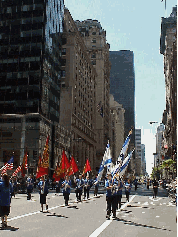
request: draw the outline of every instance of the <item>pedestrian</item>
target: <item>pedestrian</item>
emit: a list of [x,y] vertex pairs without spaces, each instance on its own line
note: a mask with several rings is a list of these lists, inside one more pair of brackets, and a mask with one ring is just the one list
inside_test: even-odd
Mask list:
[[94,181],[94,196],[97,196],[98,194],[99,182],[97,180],[97,175]]
[[127,201],[129,202],[129,197],[131,189],[131,183],[129,178],[125,183],[125,192]]
[[117,198],[116,193],[117,195],[117,185],[118,185],[115,179],[112,179],[112,176],[109,172],[107,175],[107,179],[105,183],[106,191],[106,195],[107,209],[107,213],[106,218],[109,219],[110,219],[111,212],[111,208],[112,206],[113,219],[117,218],[116,217],[116,208]]
[[48,185],[46,181],[45,180],[44,176],[42,176],[39,183],[38,184],[39,192],[40,196],[40,200],[41,208],[42,208],[41,212],[43,212],[43,204],[47,205],[46,206],[46,211],[48,210],[48,206],[46,202],[46,197],[48,193]]
[[69,197],[70,195],[71,181],[69,180],[69,176],[66,176],[65,178],[65,182],[64,180],[62,184],[63,190],[63,194],[65,202],[65,206],[68,206]]
[[135,178],[134,182],[135,188],[135,192],[137,189],[138,183],[136,178]]
[[7,227],[7,216],[9,215],[10,211],[11,196],[12,188],[9,181],[9,176],[6,174],[5,173],[2,177],[2,181],[0,183],[0,214],[2,222],[2,228]]
[[15,186],[13,178],[11,178],[10,181],[12,191],[11,192],[11,199],[12,197],[13,195],[15,199]]
[[149,178],[148,180],[147,178],[147,188],[149,191],[150,182]]
[[56,182],[56,193],[60,193],[61,183],[62,185],[61,180],[57,181]]
[[31,200],[31,194],[33,191],[33,184],[34,182],[32,178],[32,175],[30,175],[27,179],[27,200]]
[[121,209],[121,205],[122,193],[123,184],[121,178],[119,178],[118,183],[117,198],[117,202],[116,209],[118,209],[118,203],[119,205],[119,209]]
[[156,198],[158,190],[158,182],[155,178],[153,181],[153,190],[154,194],[153,192],[153,199],[155,197]]
[[83,189],[84,184],[84,180],[82,178],[82,174],[81,176],[80,174],[78,179],[76,179],[75,184],[76,182],[76,187],[75,191],[76,193],[76,197],[77,201],[81,202],[82,191]]
[[86,176],[85,180],[84,181],[84,199],[86,199],[86,195],[88,200],[89,198],[89,193],[91,185],[91,179],[90,181],[89,176]]

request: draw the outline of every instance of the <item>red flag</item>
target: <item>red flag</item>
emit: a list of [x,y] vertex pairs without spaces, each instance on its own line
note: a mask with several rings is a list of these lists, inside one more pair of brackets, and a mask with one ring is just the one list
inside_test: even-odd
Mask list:
[[64,171],[65,173],[70,166],[70,163],[66,155],[64,150],[63,149],[62,156],[62,168]]
[[73,156],[72,157],[70,162],[70,166],[68,176],[69,176],[77,172],[78,170],[78,168]]
[[27,152],[25,152],[22,165],[21,170],[22,177],[26,176],[25,175],[25,171],[27,168],[27,156],[28,158]]
[[62,168],[62,162],[60,162],[60,165],[57,165],[55,171],[53,175],[53,177],[55,180],[53,181],[58,181],[65,176],[65,174]]
[[38,178],[44,175],[48,175],[49,167],[49,135],[48,135],[44,149],[42,159],[39,157],[38,167],[37,169],[36,178]]
[[84,167],[84,169],[82,175],[83,175],[89,171],[91,171],[91,167],[88,159],[87,158],[86,163]]

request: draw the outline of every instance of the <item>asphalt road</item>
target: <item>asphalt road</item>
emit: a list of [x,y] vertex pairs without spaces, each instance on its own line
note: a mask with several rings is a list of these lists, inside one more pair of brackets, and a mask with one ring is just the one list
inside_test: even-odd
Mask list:
[[17,194],[15,198],[12,198],[11,208],[11,212],[8,218],[8,227],[5,229],[0,228],[0,236],[7,237],[5,236],[40,237],[58,236],[61,237],[74,237],[117,236],[138,237],[145,236],[162,236],[160,237],[169,236],[173,237],[177,236],[176,231],[176,207],[170,203],[165,190],[159,188],[158,197],[155,199],[152,198],[152,189],[146,190],[145,186],[140,185],[136,192],[132,190],[129,203],[126,203],[125,195],[123,195],[122,202],[122,206],[123,210],[117,212],[117,220],[106,220],[106,201],[105,194],[101,194],[98,198],[94,198],[92,192],[90,195],[91,199],[80,203],[75,203],[75,194],[71,192],[69,203],[69,207],[63,207],[64,201],[62,194],[56,195],[52,192],[48,193],[47,200],[49,207],[49,212],[40,213],[39,193],[32,193],[32,200],[28,202],[25,194]]

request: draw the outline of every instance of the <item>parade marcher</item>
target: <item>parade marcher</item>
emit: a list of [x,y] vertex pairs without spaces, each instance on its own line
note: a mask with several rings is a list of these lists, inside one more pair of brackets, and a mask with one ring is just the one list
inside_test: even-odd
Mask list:
[[150,182],[148,178],[147,181],[147,188],[149,191]]
[[11,190],[11,199],[12,197],[13,195],[15,199],[15,186],[13,178],[11,180],[10,178]]
[[134,182],[135,188],[135,192],[137,190],[138,182],[136,178],[135,178]]
[[91,185],[92,184],[90,178],[89,180],[89,176],[86,176],[86,179],[84,181],[84,199],[86,199],[86,195],[87,195],[87,199],[89,199],[89,193]]
[[118,210],[118,203],[119,205],[119,210],[121,208],[121,204],[122,194],[123,182],[122,184],[121,178],[119,178],[118,183],[117,198],[116,210],[117,208]]
[[154,179],[153,182],[153,192],[154,190],[153,199],[155,197],[156,198],[158,190],[158,181]]
[[34,182],[31,175],[27,178],[27,200],[31,200],[31,194],[33,191],[33,184]]
[[113,218],[116,218],[116,211],[117,195],[116,197],[117,191],[117,184],[116,180],[112,180],[112,176],[109,172],[107,175],[107,179],[105,183],[106,191],[106,195],[107,209],[107,213],[106,218],[109,219],[110,219],[111,210],[111,206],[112,208]]
[[125,183],[125,192],[127,201],[129,202],[129,197],[131,189],[132,185],[131,187],[130,179],[128,179]]
[[43,212],[43,204],[46,204],[46,210],[48,210],[48,206],[46,202],[46,197],[48,193],[48,185],[44,178],[44,176],[42,176],[39,183],[38,183],[40,198],[40,202],[42,210],[41,212]]
[[81,203],[81,197],[84,184],[84,180],[82,179],[82,175],[79,175],[79,179],[76,179],[76,188],[75,193],[76,191],[76,197],[77,201],[80,201]]
[[61,183],[62,185],[61,179],[60,181],[56,181],[56,187],[55,185],[56,189],[56,193],[60,193]]
[[94,181],[94,196],[97,196],[98,194],[99,182],[97,182],[97,175]]
[[65,181],[64,180],[62,184],[63,190],[63,194],[65,202],[65,206],[68,206],[69,196],[70,195],[71,181],[70,181],[68,176],[66,176]]
[[9,176],[6,174],[4,174],[0,183],[0,214],[2,222],[2,228],[7,227],[7,216],[9,215],[10,211],[11,195],[12,189],[11,185],[9,181]]

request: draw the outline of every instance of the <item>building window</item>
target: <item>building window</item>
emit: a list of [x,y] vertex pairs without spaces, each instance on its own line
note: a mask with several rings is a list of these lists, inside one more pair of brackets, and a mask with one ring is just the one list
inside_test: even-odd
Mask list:
[[91,58],[96,58],[96,53],[93,53],[91,56]]
[[92,41],[92,43],[96,43],[96,38],[93,38]]
[[96,65],[96,60],[92,60],[92,65]]
[[96,35],[96,32],[92,32],[92,35]]

